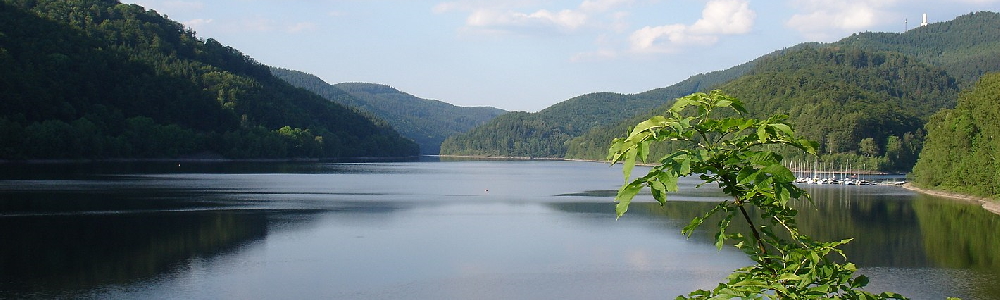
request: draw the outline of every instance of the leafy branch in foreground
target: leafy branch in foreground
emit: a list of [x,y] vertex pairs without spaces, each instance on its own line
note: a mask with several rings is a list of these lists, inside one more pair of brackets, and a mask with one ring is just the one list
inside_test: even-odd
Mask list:
[[[617,217],[621,217],[627,210],[632,199],[645,187],[650,188],[652,195],[661,205],[666,202],[668,193],[678,191],[678,178],[697,174],[705,183],[717,183],[729,197],[703,215],[694,219],[681,232],[689,237],[698,226],[714,215],[722,215],[715,236],[715,246],[721,250],[727,240],[735,241],[734,246],[747,254],[757,264],[737,269],[713,290],[698,290],[677,299],[792,299],[813,298],[836,299],[907,299],[895,293],[872,294],[861,289],[869,283],[864,275],[854,276],[857,267],[851,263],[837,263],[830,259],[831,255],[846,258],[838,246],[848,243],[850,239],[831,242],[816,241],[798,231],[795,220],[796,210],[787,204],[794,199],[811,200],[806,192],[794,185],[794,174],[781,163],[783,157],[769,150],[779,146],[790,146],[815,155],[817,143],[798,137],[781,114],[764,120],[744,118],[746,111],[739,100],[717,90],[709,93],[696,93],[678,99],[668,112],[670,116],[655,116],[635,126],[628,137],[614,139],[607,158],[614,163],[622,162],[625,182],[615,197]],[[630,181],[636,161],[646,162],[652,142],[687,143],[688,147],[664,156],[646,175]],[[749,224],[750,236],[726,231],[737,216]],[[731,110],[727,117],[721,114],[723,109]]]

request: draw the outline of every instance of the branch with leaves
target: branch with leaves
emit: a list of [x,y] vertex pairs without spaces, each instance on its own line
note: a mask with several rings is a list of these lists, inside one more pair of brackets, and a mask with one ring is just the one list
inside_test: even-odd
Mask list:
[[[793,147],[814,155],[818,146],[815,142],[798,137],[781,114],[764,120],[743,117],[747,114],[741,101],[717,90],[709,93],[697,93],[677,99],[668,112],[669,116],[655,116],[635,126],[628,137],[615,139],[610,147],[608,159],[613,163],[622,163],[625,182],[616,195],[616,213],[619,218],[626,213],[633,198],[644,188],[649,188],[654,199],[662,205],[666,203],[668,193],[678,191],[678,178],[697,175],[707,184],[716,183],[729,197],[701,216],[694,219],[681,232],[689,236],[711,216],[722,215],[715,236],[715,246],[720,249],[730,240],[757,264],[736,270],[713,290],[699,290],[677,299],[792,299],[813,298],[836,299],[907,299],[900,295],[888,292],[875,294],[860,290],[869,282],[865,276],[854,276],[857,267],[850,263],[837,263],[830,259],[831,253],[847,259],[838,247],[851,241],[818,242],[799,232],[795,220],[796,210],[787,204],[794,199],[810,200],[808,193],[794,185],[795,175],[782,164],[782,156],[770,150],[780,146]],[[688,146],[662,157],[645,176],[630,180],[636,162],[648,162],[650,145],[659,142],[684,143]],[[726,231],[738,215],[747,223],[752,231],[750,236]]]

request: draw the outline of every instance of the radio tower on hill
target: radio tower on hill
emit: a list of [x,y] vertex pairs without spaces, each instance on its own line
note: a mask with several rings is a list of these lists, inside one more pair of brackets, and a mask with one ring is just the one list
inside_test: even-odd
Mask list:
[[928,25],[927,19],[927,15],[925,12],[922,17],[922,24],[921,22],[920,26],[924,26]]

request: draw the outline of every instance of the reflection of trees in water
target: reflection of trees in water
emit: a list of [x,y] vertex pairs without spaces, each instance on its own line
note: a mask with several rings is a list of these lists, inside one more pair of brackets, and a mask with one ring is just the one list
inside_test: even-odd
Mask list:
[[996,299],[1000,292],[1000,257],[1000,217],[983,209],[979,205],[960,201],[946,200],[937,197],[920,194],[913,202],[914,210],[919,217],[919,226],[923,233],[926,242],[924,246],[930,260],[940,267],[970,269],[974,271],[974,275],[967,279],[971,282],[969,286],[983,299]]
[[919,217],[919,226],[928,242],[925,246],[930,258],[936,263],[944,267],[953,268],[966,268],[990,270],[1000,270],[1000,240],[998,236],[1000,232],[1000,217],[985,210],[978,205],[958,201],[942,200],[926,195],[919,195],[914,202],[913,208]]
[[[854,237],[852,242],[842,247],[851,261],[862,267],[915,267],[977,268],[1000,270],[1000,239],[995,234],[1000,231],[1000,218],[976,206],[954,201],[926,199],[905,194],[897,194],[894,187],[868,186],[835,186],[806,187],[815,200],[812,204],[805,201],[793,201],[793,206],[799,210],[798,222],[801,230],[817,239],[830,241]],[[629,212],[635,216],[660,216],[676,221],[663,223],[665,234],[679,234],[680,228],[693,218],[714,207],[715,203],[699,202],[669,201],[662,208],[656,203],[635,203]],[[613,203],[552,203],[554,208],[567,212],[613,214]],[[703,233],[694,233],[692,240],[712,244],[715,239]],[[716,220],[708,220],[702,232],[713,232]],[[732,230],[741,231],[746,229],[744,224],[734,221]]]
[[[938,268],[968,270],[946,273],[956,276],[953,280],[965,283],[955,285],[967,288],[973,299],[996,299],[1000,293],[1000,227],[1000,217],[989,212],[974,204],[922,195],[896,195],[886,187],[829,186],[808,188],[815,201],[812,205],[804,201],[793,202],[799,213],[798,221],[801,230],[817,239],[830,240],[854,237],[854,241],[842,247],[850,260],[861,267],[924,268]],[[672,220],[659,223],[647,223],[663,227],[663,234],[679,235],[681,229],[688,221],[713,207],[714,203],[672,201],[661,207],[655,203],[633,203],[629,213],[632,219],[641,216],[662,218]],[[577,213],[613,215],[614,205],[609,201],[605,203],[552,203],[553,207],[562,211]],[[711,245],[715,241],[705,232],[713,232],[716,220],[709,220],[690,239]],[[746,231],[745,224],[733,221],[733,230]]]
[[826,186],[824,187],[806,187],[814,200],[812,204],[805,202],[797,202],[796,207],[799,211],[799,225],[803,232],[821,240],[837,240],[847,238],[854,238],[852,242],[842,247],[850,260],[862,267],[921,267],[929,265],[922,247],[924,243],[915,213],[908,198],[884,194],[885,187],[857,186]]
[[214,211],[210,212],[175,212],[7,217],[0,218],[0,234],[3,238],[3,245],[0,249],[0,269],[0,298],[41,297],[63,296],[108,284],[123,284],[152,278],[180,267],[185,260],[195,257],[211,257],[235,250],[242,246],[266,236],[268,222],[265,214]]

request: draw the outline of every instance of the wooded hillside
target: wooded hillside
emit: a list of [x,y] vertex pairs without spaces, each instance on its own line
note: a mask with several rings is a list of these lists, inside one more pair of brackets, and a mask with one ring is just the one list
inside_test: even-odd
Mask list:
[[671,99],[686,95],[736,78],[749,70],[754,61],[725,70],[696,75],[674,85],[637,94],[622,94],[605,92],[593,93],[580,96],[558,103],[536,113],[521,112],[517,115],[497,118],[464,134],[456,135],[449,138],[442,144],[441,154],[483,156],[520,157],[565,157],[570,146],[569,140],[592,129],[616,124],[626,118],[647,112]]
[[[863,33],[829,44],[804,44],[761,60],[753,71],[729,84],[717,87],[760,107],[750,111],[778,111],[792,115],[794,123],[803,127],[802,132],[822,143],[823,160],[839,167],[851,164],[851,168],[907,172],[913,165],[922,143],[923,130],[919,129],[929,116],[941,108],[953,106],[957,87],[963,86],[963,80],[952,77],[948,70],[952,70],[964,78],[978,78],[983,70],[1000,70],[1000,66],[991,66],[988,59],[974,69],[960,67],[987,52],[999,57],[1000,46],[982,47],[998,43],[993,32],[985,33],[982,28],[998,22],[998,13],[980,12],[959,17],[953,21],[937,23],[902,33]],[[615,137],[625,134],[629,127],[650,115],[628,119],[613,126],[596,128],[570,142],[567,157],[594,159],[602,159],[605,154],[601,148]],[[896,52],[888,49],[903,49],[906,53]]]
[[963,88],[972,86],[984,73],[1000,70],[1000,18],[1000,13],[984,11],[960,16],[951,21],[935,23],[914,28],[903,33],[879,33],[867,32],[854,34],[835,43],[833,45],[872,51],[888,51],[901,53],[926,63],[941,67],[960,82]]
[[912,173],[915,185],[926,188],[940,189],[975,195],[1000,199],[1000,131],[1000,83],[1000,72],[983,76],[975,86],[963,91],[959,97],[957,107],[940,111],[932,116],[926,127],[928,132],[925,144]]
[[272,67],[272,72],[278,77],[296,86],[312,91],[332,101],[351,107],[357,108],[386,121],[405,137],[415,141],[420,145],[421,154],[439,154],[442,142],[449,136],[467,131],[492,119],[506,111],[491,107],[461,107],[439,101],[419,98],[386,85],[367,83],[339,83],[332,86],[314,75],[302,72]]
[[409,156],[418,154],[417,144],[403,138],[384,122],[363,115],[304,90],[293,87],[271,75],[269,68],[246,55],[213,39],[201,39],[183,25],[142,7],[111,1],[1,0],[0,6],[0,159],[57,158],[144,158],[211,157],[245,158]]

